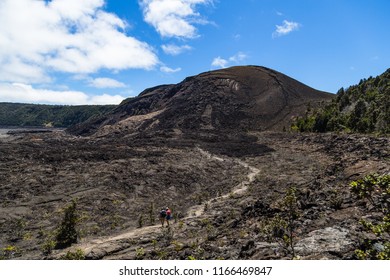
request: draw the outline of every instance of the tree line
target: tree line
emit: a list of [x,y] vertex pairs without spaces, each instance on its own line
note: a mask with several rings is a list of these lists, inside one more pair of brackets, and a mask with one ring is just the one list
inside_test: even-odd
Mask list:
[[33,104],[11,103],[0,103],[0,126],[35,126],[62,127],[66,128],[86,120],[93,116],[98,116],[107,113],[115,108],[115,105],[84,105],[76,106],[54,105],[39,105]]
[[388,134],[390,131],[390,68],[380,76],[360,80],[359,84],[351,86],[347,89],[341,88],[331,103],[324,105],[318,109],[314,109],[309,106],[304,116],[295,119],[291,127],[293,131],[308,132],[319,132],[338,131],[362,133],[377,133]]

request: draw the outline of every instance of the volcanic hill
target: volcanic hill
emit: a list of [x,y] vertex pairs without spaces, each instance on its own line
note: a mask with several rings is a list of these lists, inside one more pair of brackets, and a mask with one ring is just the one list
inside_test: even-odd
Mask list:
[[217,131],[238,130],[245,131],[252,130],[256,131],[273,130],[280,131],[291,124],[291,118],[303,114],[309,102],[314,106],[320,102],[331,99],[331,94],[313,89],[281,73],[264,67],[252,66],[239,66],[225,69],[203,73],[193,77],[189,77],[177,84],[156,86],[145,90],[137,97],[124,100],[120,105],[111,112],[102,117],[95,118],[69,129],[71,133],[81,135],[90,135],[96,133],[100,136],[114,132],[159,131],[198,131],[202,130]]

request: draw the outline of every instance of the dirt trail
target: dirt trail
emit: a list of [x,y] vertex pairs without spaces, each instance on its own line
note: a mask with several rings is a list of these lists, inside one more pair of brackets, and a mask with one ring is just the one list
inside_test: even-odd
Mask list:
[[82,246],[77,246],[77,247],[82,249],[86,254],[92,251],[93,249],[102,244],[114,242],[119,240],[128,239],[136,237],[154,232],[162,226],[159,225],[153,225],[155,226],[150,226],[134,229],[118,235],[109,237],[92,240],[90,241],[86,244],[79,244]]
[[[214,198],[213,198],[206,202],[206,204],[210,204],[214,201],[222,200],[227,198],[233,194],[240,194],[246,191],[248,187],[248,185],[254,181],[256,177],[256,175],[260,173],[260,170],[238,159],[223,158],[212,154],[198,147],[197,150],[203,155],[207,157],[211,160],[223,161],[228,160],[233,161],[238,164],[250,170],[245,179],[234,187],[230,193]],[[192,217],[198,217],[204,214],[204,205],[198,205],[191,207],[188,211],[188,213],[192,213]]]
[[[110,253],[114,253],[123,249],[121,245],[115,246],[115,243],[120,241],[127,240],[143,236],[149,234],[160,233],[161,225],[155,225],[153,226],[147,226],[140,228],[130,230],[118,235],[106,237],[85,241],[82,243],[75,245],[72,247],[82,249],[86,255],[90,254],[93,251],[104,251],[104,255],[109,255]],[[240,194],[246,191],[250,183],[253,182],[261,170],[246,163],[238,159],[224,158],[214,155],[198,147],[197,150],[203,155],[211,160],[222,161],[232,161],[250,170],[249,171],[244,180],[235,186],[230,193],[213,198],[205,202],[207,204],[212,204],[225,199],[234,194]],[[182,220],[190,220],[204,215],[204,204],[191,207],[187,212],[189,215]]]

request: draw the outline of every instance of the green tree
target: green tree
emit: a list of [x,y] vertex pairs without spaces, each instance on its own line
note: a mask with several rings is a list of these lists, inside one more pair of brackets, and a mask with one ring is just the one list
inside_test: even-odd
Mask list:
[[355,106],[354,110],[351,112],[349,120],[349,125],[354,131],[361,132],[366,132],[368,127],[368,122],[366,117],[365,119],[365,115],[367,111],[367,107],[366,103],[363,99],[359,99]]
[[296,187],[290,187],[283,198],[279,203],[279,207],[281,208],[282,212],[276,215],[265,223],[263,227],[263,232],[268,240],[272,242],[277,242],[281,247],[284,250],[294,258],[296,257],[295,248],[295,240],[297,224],[298,219],[300,216],[300,210],[298,206],[298,200],[296,194]]
[[390,132],[390,68],[385,72],[376,78],[362,79],[359,84],[350,87],[346,89],[341,88],[332,102],[315,109],[308,108],[305,116],[297,118],[292,122],[291,129],[294,131],[309,132],[316,132],[339,131],[366,133],[378,132],[386,134]]
[[56,249],[62,249],[68,247],[72,244],[77,242],[78,236],[77,229],[76,231],[76,226],[79,220],[79,216],[76,209],[76,202],[73,200],[71,204],[67,206],[64,210],[64,217],[57,231],[56,238]]

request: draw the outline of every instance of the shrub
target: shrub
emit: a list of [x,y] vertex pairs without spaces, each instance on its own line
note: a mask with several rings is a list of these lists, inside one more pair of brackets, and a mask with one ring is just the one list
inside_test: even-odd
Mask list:
[[46,255],[46,256],[51,254],[53,250],[56,246],[56,242],[52,240],[47,240],[42,246],[41,248],[44,255]]
[[136,259],[139,260],[143,259],[146,253],[145,252],[144,248],[140,247],[142,248],[137,248],[136,251]]
[[78,248],[75,252],[69,251],[62,257],[61,258],[61,259],[66,260],[85,260],[85,254],[83,250]]
[[375,210],[381,213],[379,220],[374,221],[362,220],[360,221],[365,231],[375,234],[376,238],[375,240],[369,239],[368,238],[364,239],[359,249],[355,251],[357,258],[362,259],[383,259],[390,260],[390,174],[380,176],[376,174],[366,175],[364,178],[350,183],[350,187],[353,194],[359,199],[366,200],[373,208]]
[[57,231],[56,238],[56,249],[62,249],[68,247],[72,244],[77,242],[78,236],[77,229],[76,231],[76,226],[78,222],[79,216],[76,210],[76,202],[72,201],[70,205],[65,208],[64,213],[64,217]]
[[344,200],[342,194],[336,189],[332,189],[330,195],[329,194],[329,199],[330,207],[336,210],[338,210],[342,208],[342,205]]
[[285,251],[289,254],[294,258],[296,257],[295,250],[294,245],[295,247],[296,223],[300,215],[300,212],[298,208],[298,200],[296,194],[296,190],[294,187],[290,187],[283,198],[279,203],[282,213],[276,215],[272,218],[268,220],[263,224],[262,230],[269,242],[277,242],[282,248]]
[[0,255],[0,259],[12,259],[15,255],[15,254],[19,253],[19,249],[15,246],[9,245],[8,246],[2,249],[2,255]]
[[144,223],[144,217],[141,213],[141,215],[139,215],[138,220],[138,227],[141,228],[143,227]]

